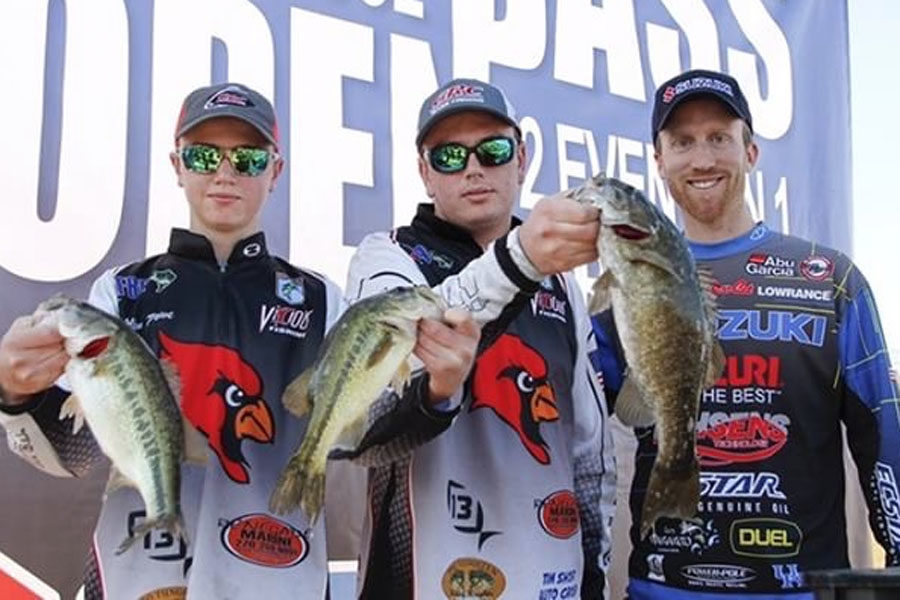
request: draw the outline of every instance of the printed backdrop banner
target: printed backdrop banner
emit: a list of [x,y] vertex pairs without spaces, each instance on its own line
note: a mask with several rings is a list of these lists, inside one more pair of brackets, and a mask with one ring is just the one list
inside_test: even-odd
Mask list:
[[[675,209],[654,164],[648,124],[653,91],[658,84],[688,67],[723,70],[738,78],[748,98],[761,151],[760,163],[748,179],[747,198],[755,216],[777,230],[795,232],[848,251],[850,244],[850,153],[847,13],[845,3],[768,0],[444,0],[154,0],[50,0],[4,3],[0,10],[0,70],[6,90],[0,98],[2,197],[0,201],[0,330],[55,291],[83,297],[102,270],[164,250],[171,227],[187,225],[186,203],[169,164],[176,114],[187,91],[210,82],[241,81],[274,98],[288,166],[265,209],[264,223],[272,249],[343,284],[346,261],[364,234],[406,222],[424,196],[416,170],[415,127],[419,103],[437,84],[458,76],[476,77],[501,85],[514,103],[531,158],[519,205],[522,215],[542,196],[577,184],[600,170],[642,189],[672,217]],[[76,580],[98,498],[97,482],[56,482],[20,465],[4,449],[0,548],[65,590]],[[71,519],[73,503],[85,518]]]

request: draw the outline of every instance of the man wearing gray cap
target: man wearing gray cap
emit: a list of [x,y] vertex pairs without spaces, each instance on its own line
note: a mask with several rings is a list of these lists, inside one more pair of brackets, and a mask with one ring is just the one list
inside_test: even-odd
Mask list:
[[[157,355],[174,365],[178,373],[179,402],[186,421],[202,434],[206,465],[184,464],[181,474],[181,504],[187,534],[183,539],[163,531],[150,531],[120,555],[115,547],[138,527],[145,514],[142,499],[133,489],[111,490],[104,500],[85,577],[85,598],[325,598],[327,586],[326,538],[322,519],[311,527],[302,511],[279,517],[268,512],[269,497],[278,475],[303,438],[309,420],[293,418],[282,406],[281,395],[286,385],[315,359],[325,334],[343,309],[340,288],[322,276],[294,266],[268,252],[260,224],[260,210],[283,170],[276,116],[269,100],[241,84],[227,83],[196,89],[186,97],[177,121],[171,163],[190,208],[190,229],[173,229],[168,252],[107,271],[92,286],[89,302],[129,323]],[[97,463],[102,454],[88,427],[73,434],[71,419],[59,420],[60,407],[67,394],[61,375],[68,358],[57,330],[23,317],[14,322],[0,344],[0,422],[6,430],[13,450],[42,470],[58,476],[80,476]],[[439,339],[432,345],[440,355],[427,364],[437,385],[452,385],[469,370],[464,357],[473,355],[479,332],[471,319],[458,311],[452,328],[434,320],[429,329],[453,336],[448,344]]]
[[[753,218],[744,197],[745,179],[759,158],[750,109],[737,81],[725,73],[693,69],[664,82],[656,91],[650,127],[659,171],[681,212],[692,256],[717,281],[710,291],[717,296],[718,337],[727,358],[722,376],[702,395],[697,428],[697,465],[673,465],[672,470],[699,466],[700,500],[695,520],[659,518],[645,538],[638,528],[649,475],[656,457],[658,432],[651,428],[636,428],[635,476],[630,489],[632,520],[628,594],[632,600],[814,600],[804,576],[808,571],[848,567],[841,428],[844,424],[866,498],[872,530],[886,552],[888,565],[900,565],[900,527],[896,482],[900,475],[900,411],[874,299],[864,277],[845,255],[814,242],[773,231]],[[611,400],[622,387],[625,364],[610,311],[594,317],[600,351],[594,355]]]
[[[369,507],[361,556],[360,591],[362,598],[479,598],[600,597],[604,594],[615,473],[606,420],[605,401],[587,357],[590,329],[580,290],[568,269],[595,260],[598,213],[558,194],[539,201],[524,222],[513,217],[526,167],[526,151],[512,106],[498,86],[471,79],[456,79],[441,86],[422,103],[416,141],[420,177],[433,203],[422,203],[410,225],[365,237],[351,261],[346,289],[351,301],[394,287],[422,284],[433,286],[451,305],[466,307],[483,327],[475,364],[465,384],[452,387],[424,386],[431,423],[427,429],[385,419],[382,430],[405,429],[409,442],[403,453],[381,452],[376,438],[363,442],[363,457],[369,459]],[[419,327],[425,338],[440,338],[426,324]]]

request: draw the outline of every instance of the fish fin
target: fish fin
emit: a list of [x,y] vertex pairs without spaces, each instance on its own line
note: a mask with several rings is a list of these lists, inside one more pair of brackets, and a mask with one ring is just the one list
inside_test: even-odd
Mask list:
[[104,500],[111,494],[118,490],[125,488],[132,488],[137,489],[136,485],[127,477],[113,465],[110,468],[108,480],[103,494]]
[[324,502],[325,492],[325,467],[324,460],[321,467],[311,464],[301,459],[299,455],[295,455],[282,472],[276,485],[270,497],[269,508],[274,514],[284,515],[300,507],[306,514],[311,527],[315,525]]
[[184,453],[183,457],[186,462],[204,467],[208,461],[208,454],[207,450],[208,444],[207,438],[182,414],[182,424],[184,432]]
[[652,468],[642,511],[640,537],[644,539],[660,516],[688,520],[696,516],[700,497],[699,470],[696,460],[682,468],[668,469],[661,466],[658,457]]
[[595,314],[607,310],[611,305],[611,287],[618,285],[618,283],[610,270],[606,270],[594,282],[588,305],[589,314]]
[[59,420],[63,420],[67,418],[74,418],[72,433],[74,435],[80,431],[84,424],[84,415],[79,400],[74,394],[70,394],[60,407]]
[[359,445],[365,433],[365,426],[367,422],[367,416],[364,414],[359,418],[345,426],[336,439],[331,447],[343,450],[355,450]]
[[652,265],[671,275],[680,281],[683,281],[683,277],[673,263],[666,257],[661,255],[655,251],[642,249],[635,249],[629,260],[634,260],[644,262]]
[[368,358],[366,365],[366,369],[370,369],[375,365],[382,361],[388,354],[393,344],[393,339],[391,334],[384,332],[378,342],[376,346]]
[[170,390],[178,405],[181,406],[181,383],[177,365],[170,359],[162,356],[159,361],[165,380]]
[[656,422],[654,407],[646,401],[637,384],[631,377],[626,377],[616,399],[614,411],[622,423],[630,427],[647,427]]
[[298,417],[302,417],[310,413],[313,407],[313,398],[309,388],[310,381],[313,373],[313,366],[305,370],[288,385],[282,396],[282,403],[287,410]]
[[401,394],[410,380],[412,369],[411,361],[407,359],[400,364],[391,381],[391,384],[394,390],[399,394]]

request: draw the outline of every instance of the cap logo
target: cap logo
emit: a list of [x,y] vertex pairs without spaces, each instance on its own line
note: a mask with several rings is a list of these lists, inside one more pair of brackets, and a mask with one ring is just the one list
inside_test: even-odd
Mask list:
[[222,106],[230,106],[251,107],[255,105],[241,89],[235,86],[230,86],[221,90],[212,96],[204,105],[204,109],[207,110]]
[[671,102],[677,95],[692,90],[707,89],[725,94],[733,98],[734,93],[731,85],[721,80],[708,77],[695,77],[677,83],[674,87],[670,86],[666,88],[663,97],[663,102],[667,104]]
[[482,93],[483,89],[481,86],[476,86],[468,84],[456,84],[446,89],[432,100],[430,107],[430,114],[433,115],[450,104],[460,101],[484,102],[484,98]]

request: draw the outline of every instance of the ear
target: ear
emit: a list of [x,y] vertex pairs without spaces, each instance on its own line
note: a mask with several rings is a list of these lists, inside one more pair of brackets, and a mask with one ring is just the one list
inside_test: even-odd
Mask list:
[[656,164],[657,171],[661,179],[664,181],[666,180],[666,171],[663,159],[660,150],[655,149],[653,154],[654,160]]
[[758,159],[759,155],[759,149],[755,141],[751,141],[747,146],[746,150],[748,163],[749,166],[748,171],[754,167]]
[[418,158],[418,171],[425,187],[426,193],[430,198],[434,198],[435,193],[431,184],[431,173],[428,165],[421,153]]
[[176,175],[177,183],[179,187],[183,187],[182,174],[182,164],[179,156],[175,151],[169,153],[170,162],[174,169]]
[[527,169],[527,147],[523,138],[523,140],[517,144],[516,152],[517,168],[517,173],[518,185],[523,185]]
[[273,166],[273,173],[271,181],[270,180],[269,191],[270,193],[274,190],[276,181],[282,172],[283,170],[285,160],[279,156],[277,160]]

